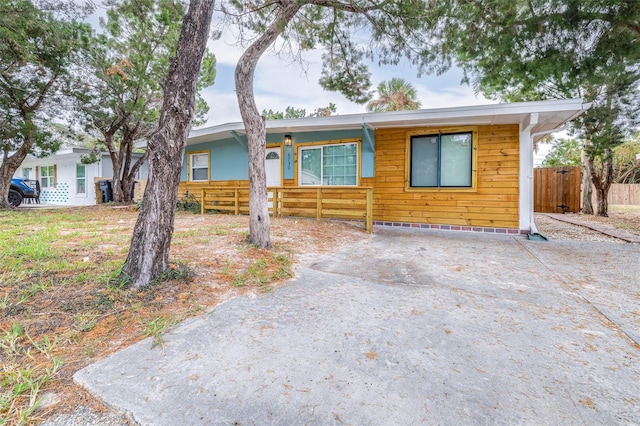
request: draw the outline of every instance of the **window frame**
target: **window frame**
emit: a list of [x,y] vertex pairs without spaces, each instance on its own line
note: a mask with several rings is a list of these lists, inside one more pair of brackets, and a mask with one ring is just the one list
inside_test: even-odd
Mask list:
[[[187,182],[209,182],[211,179],[211,159],[210,152],[206,150],[200,151],[192,151],[187,153]],[[200,180],[193,180],[192,157],[195,155],[207,155],[207,178]]]
[[[55,165],[49,165],[45,166],[40,166],[40,174],[39,178],[41,189],[51,189],[55,188],[55,179],[56,169]],[[50,170],[52,174],[44,176],[44,169]],[[47,178],[47,185],[44,185],[42,179]]]
[[[321,141],[296,144],[296,148],[294,151],[294,157],[295,169],[296,171],[294,185],[301,188],[341,188],[339,187],[354,188],[360,186],[361,172],[361,139],[350,138],[348,139]],[[338,145],[356,145],[356,183],[352,185],[326,185],[322,183],[323,176],[320,176],[320,184],[312,185],[310,184],[302,185],[300,177],[302,172],[302,167],[301,154],[304,149],[321,149],[321,168],[324,153],[323,148]]]
[[[432,128],[418,129],[413,131],[407,132],[406,136],[405,163],[405,191],[410,192],[477,192],[477,165],[478,143],[478,130],[477,126],[464,126],[462,127],[452,127]],[[431,187],[411,186],[412,156],[412,138],[417,137],[441,136],[448,135],[463,134],[470,133],[472,138],[471,149],[471,186],[437,186]],[[440,159],[441,153],[439,148],[438,163],[438,173],[440,176],[441,170]]]
[[[87,197],[88,188],[87,187],[87,165],[83,163],[76,163],[75,179],[76,187],[76,196],[79,197]],[[79,176],[78,178],[78,166],[80,166],[84,167],[84,176],[80,178]],[[79,192],[79,184],[80,180],[84,181],[84,192]]]

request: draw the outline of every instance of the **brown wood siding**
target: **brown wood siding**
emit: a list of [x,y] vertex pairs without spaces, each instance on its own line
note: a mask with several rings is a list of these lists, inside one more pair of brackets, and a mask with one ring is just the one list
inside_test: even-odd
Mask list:
[[[376,131],[375,178],[360,178],[360,187],[373,188],[373,221],[405,222],[518,229],[519,219],[519,125],[491,126],[478,126],[476,190],[454,191],[425,191],[405,189],[406,146],[408,133],[426,129],[384,129]],[[187,191],[199,199],[202,188],[209,186],[248,188],[248,179],[204,182],[180,182],[178,195],[182,198]],[[313,206],[302,203],[296,205],[288,204],[289,214],[312,216]],[[239,198],[241,214],[248,212],[248,198],[242,193]],[[283,179],[283,188],[296,188],[294,179]],[[353,196],[345,192],[344,199]],[[308,190],[315,192],[315,187]]]
[[375,179],[362,179],[362,185],[373,186],[374,190],[373,209],[373,219],[377,221],[404,222],[508,228],[518,228],[519,182],[519,125],[506,125],[502,126],[478,126],[477,163],[477,183],[476,190],[463,192],[405,190],[405,158],[407,134],[421,129],[384,129],[376,131]]

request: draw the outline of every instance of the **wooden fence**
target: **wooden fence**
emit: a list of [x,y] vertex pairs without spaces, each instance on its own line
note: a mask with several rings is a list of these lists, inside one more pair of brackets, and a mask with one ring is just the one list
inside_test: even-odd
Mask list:
[[[612,184],[608,194],[608,205],[640,205],[640,184]],[[595,206],[596,200],[595,187],[593,187],[592,200],[593,205]]]
[[[269,213],[276,216],[290,216],[313,217],[318,219],[329,218],[364,220],[367,232],[372,232],[373,227],[372,214],[373,190],[369,188],[341,188],[296,188],[270,187],[268,193]],[[201,211],[211,210],[235,214],[249,214],[249,189],[245,187],[208,187],[201,189],[200,197]]]
[[567,212],[576,213],[580,211],[581,191],[581,167],[561,167],[557,168],[534,168],[534,212],[541,212],[558,213]]

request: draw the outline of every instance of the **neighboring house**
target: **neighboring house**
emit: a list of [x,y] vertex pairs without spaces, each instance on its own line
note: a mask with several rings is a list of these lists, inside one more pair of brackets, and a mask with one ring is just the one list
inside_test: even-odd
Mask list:
[[[96,205],[96,195],[100,196],[100,190],[96,188],[95,180],[100,179],[111,179],[113,175],[112,162],[108,153],[102,153],[98,155],[99,161],[91,164],[83,164],[81,159],[90,155],[90,150],[82,148],[66,148],[58,151],[45,158],[40,158],[30,155],[24,160],[21,166],[16,172],[15,176],[39,180],[41,189],[40,201],[43,203],[74,206],[79,205]],[[138,178],[147,180],[148,172],[148,162],[144,162],[138,174]]]
[[[560,100],[380,113],[369,113],[312,118],[267,121],[266,161],[271,210],[277,215],[366,219],[369,225],[432,228],[505,233],[525,233],[537,231],[533,222],[533,143],[581,114],[589,105],[580,100]],[[203,201],[204,209],[242,213],[248,213],[248,160],[247,143],[242,123],[231,123],[193,131],[188,138],[179,195],[190,194]]]

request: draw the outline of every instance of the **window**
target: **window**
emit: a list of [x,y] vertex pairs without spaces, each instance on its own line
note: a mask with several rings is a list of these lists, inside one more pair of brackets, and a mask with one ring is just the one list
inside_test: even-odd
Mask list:
[[319,146],[300,147],[299,154],[299,185],[305,185],[334,186],[357,186],[358,162],[358,147],[357,143],[350,143],[348,144],[338,144]]
[[190,171],[189,180],[192,181],[209,181],[209,153],[193,153],[189,155],[189,166]]
[[424,135],[415,135],[410,138],[410,170],[409,185],[413,188],[471,188],[473,184],[472,176],[473,152],[473,133],[469,132],[459,133]]
[[27,178],[25,179],[30,179],[31,177],[32,168],[28,167],[24,167],[23,169],[22,167],[22,177]]
[[41,188],[53,188],[55,185],[55,166],[42,166],[40,171],[41,177],[40,175]]
[[76,191],[77,195],[86,195],[86,164],[76,164]]

